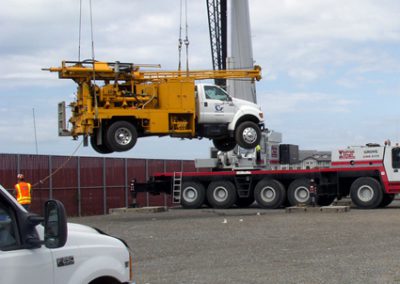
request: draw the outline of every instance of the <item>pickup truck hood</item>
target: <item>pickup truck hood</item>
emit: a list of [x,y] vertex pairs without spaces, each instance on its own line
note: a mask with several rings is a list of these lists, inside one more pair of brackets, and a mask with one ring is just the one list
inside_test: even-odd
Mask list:
[[92,227],[84,225],[73,223],[69,223],[67,224],[68,228],[68,232],[71,233],[75,232],[78,233],[87,233],[98,234],[99,232],[95,229]]
[[239,106],[239,105],[243,106],[245,105],[251,107],[256,108],[260,110],[261,110],[261,107],[258,105],[252,102],[245,100],[236,98],[232,98],[232,102],[236,105]]
[[[68,229],[68,236],[67,240],[66,247],[76,245],[97,245],[95,244],[104,245],[106,244],[117,247],[122,247],[127,246],[125,242],[120,239],[116,238],[105,233],[100,230],[94,228],[89,226],[73,223],[67,223]],[[44,228],[42,225],[38,225],[36,228],[39,235],[40,239],[44,239]]]

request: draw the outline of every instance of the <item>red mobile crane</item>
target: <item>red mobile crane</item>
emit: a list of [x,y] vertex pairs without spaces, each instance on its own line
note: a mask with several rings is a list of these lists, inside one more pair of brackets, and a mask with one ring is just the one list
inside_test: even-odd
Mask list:
[[[386,142],[384,146],[373,144],[337,150],[332,152],[332,167],[319,169],[278,170],[247,168],[200,172],[181,172],[159,173],[151,177],[147,183],[141,184],[135,184],[135,192],[149,192],[155,194],[163,192],[172,195],[173,202],[181,205],[186,208],[198,208],[206,203],[215,208],[228,208],[234,205],[245,207],[256,201],[261,208],[277,208],[288,205],[308,204],[312,201],[310,187],[317,187],[317,201],[319,205],[330,205],[335,198],[340,199],[349,195],[357,207],[368,209],[387,206],[392,202],[396,193],[400,193],[400,147]],[[207,0],[211,44],[214,69],[225,69],[226,65],[227,31],[227,0]],[[249,21],[248,9],[237,9],[235,17]],[[247,6],[247,1],[232,0],[231,5],[239,4]],[[225,85],[225,81],[215,81],[221,85]],[[290,156],[285,158],[290,161]]]

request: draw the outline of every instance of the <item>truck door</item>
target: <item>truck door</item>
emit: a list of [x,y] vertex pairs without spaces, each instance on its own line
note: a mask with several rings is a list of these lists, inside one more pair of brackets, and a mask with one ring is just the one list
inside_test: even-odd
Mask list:
[[0,283],[54,283],[53,274],[53,265],[52,256],[50,250],[44,247],[33,249],[24,249],[21,245],[19,238],[20,235],[14,212],[0,196],[0,279]]
[[[390,182],[399,182],[400,180],[400,147],[393,147],[390,154],[391,157],[388,159],[385,158],[385,167],[388,177],[388,178]],[[386,160],[389,160],[387,164]]]
[[215,85],[202,85],[198,86],[199,106],[199,123],[230,123],[232,120],[236,110],[235,106],[228,94],[221,88]]

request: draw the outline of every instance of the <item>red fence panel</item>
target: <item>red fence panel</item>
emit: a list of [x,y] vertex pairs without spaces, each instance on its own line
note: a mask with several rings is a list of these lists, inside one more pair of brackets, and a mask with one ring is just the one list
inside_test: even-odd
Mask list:
[[128,190],[127,185],[128,187],[127,178],[125,172],[125,159],[119,158],[107,158],[105,165],[105,182],[107,189],[106,195],[107,201],[107,209],[112,208],[126,207],[125,196],[126,190]]
[[63,202],[65,206],[68,216],[78,216],[80,212],[79,211],[79,178],[79,159],[81,159],[77,157],[55,156],[51,156],[51,165],[52,175],[49,179],[51,182],[51,192],[52,198],[57,199]]
[[[113,158],[93,157],[78,157],[14,154],[0,154],[0,183],[12,193],[18,172],[23,173],[27,181],[33,185],[32,203],[31,211],[42,214],[43,202],[50,198],[59,199],[64,203],[69,216],[94,215],[107,213],[110,208],[129,206],[132,202],[130,191],[130,182],[134,179],[138,182],[145,182],[153,175],[158,172],[169,172],[196,171],[193,161],[170,160]],[[141,206],[166,206],[172,205],[170,195],[163,194],[154,196],[145,193],[137,195],[136,203]]]
[[105,162],[105,158],[85,157],[80,157],[80,202],[82,210],[82,215],[97,215],[106,213],[106,208],[104,208],[105,200],[105,188],[103,185],[104,180],[103,173],[103,167]]
[[11,190],[13,189],[15,184],[17,180],[18,169],[17,168],[18,155],[12,154],[0,154],[0,184],[5,188]]

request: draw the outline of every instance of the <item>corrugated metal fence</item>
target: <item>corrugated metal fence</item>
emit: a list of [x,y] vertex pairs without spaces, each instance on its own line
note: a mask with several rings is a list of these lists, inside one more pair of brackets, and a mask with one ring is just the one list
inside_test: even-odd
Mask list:
[[[151,175],[157,172],[190,171],[196,171],[193,161],[183,160],[165,160],[93,157],[77,157],[38,155],[8,154],[0,154],[0,185],[12,191],[16,182],[17,173],[24,173],[26,181],[34,185],[31,212],[41,213],[43,203],[47,200],[52,198],[62,200],[69,216],[80,216],[106,214],[110,208],[128,207],[132,202],[130,194],[130,180],[135,179],[139,182],[146,182]],[[153,196],[146,193],[138,194],[136,202],[140,206],[153,206],[160,205],[167,206],[171,205],[171,197],[164,194]]]

